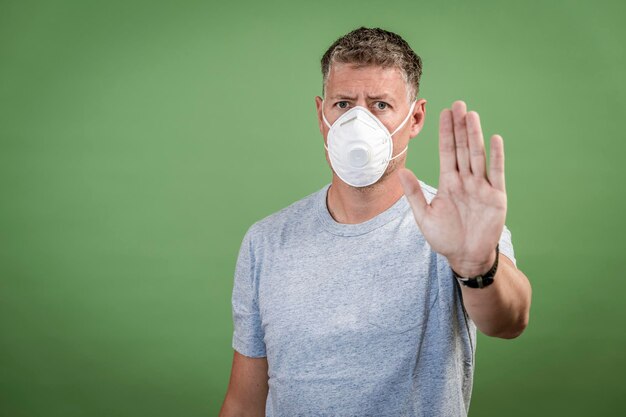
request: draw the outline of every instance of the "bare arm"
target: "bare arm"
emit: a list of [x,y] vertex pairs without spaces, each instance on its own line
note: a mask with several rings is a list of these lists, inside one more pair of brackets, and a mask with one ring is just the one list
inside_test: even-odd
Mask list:
[[266,401],[268,390],[268,365],[266,357],[258,358],[251,358],[234,351],[231,375],[225,399],[218,417],[264,417]]
[[489,336],[511,339],[519,336],[528,325],[531,299],[531,286],[526,276],[516,268],[512,261],[504,255],[499,254],[498,268],[492,284],[482,289],[461,286],[465,308],[480,331]]
[[[476,112],[467,112],[465,102],[456,101],[450,109],[444,109],[440,116],[440,176],[438,192],[429,204],[424,196],[419,182],[413,173],[406,169],[399,169],[398,174],[418,226],[434,251],[446,256],[452,269],[461,276],[469,277],[484,273],[490,269],[495,260],[495,248],[501,237],[506,217],[507,203],[504,170],[504,148],[502,136],[493,135],[490,142],[491,149],[488,175],[485,147],[479,116]],[[491,285],[481,289],[462,287],[464,302],[467,312],[480,330],[487,335],[511,339],[521,334],[527,324],[531,300],[531,288],[528,279],[507,257],[501,255],[497,272]]]

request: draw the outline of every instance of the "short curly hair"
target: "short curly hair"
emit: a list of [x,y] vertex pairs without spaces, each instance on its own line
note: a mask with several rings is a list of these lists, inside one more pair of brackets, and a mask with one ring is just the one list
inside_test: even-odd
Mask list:
[[357,65],[357,67],[380,66],[384,68],[395,67],[400,69],[408,87],[409,101],[416,100],[419,90],[419,83],[422,72],[422,60],[411,48],[405,40],[397,34],[378,28],[372,28],[360,27],[341,37],[334,42],[325,53],[321,60],[321,68],[323,77],[322,96],[324,96],[328,75],[332,63],[348,63]]

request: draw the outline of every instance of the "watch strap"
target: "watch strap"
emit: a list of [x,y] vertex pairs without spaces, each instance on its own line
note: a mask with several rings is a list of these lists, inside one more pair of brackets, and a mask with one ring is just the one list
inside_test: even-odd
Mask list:
[[496,247],[496,257],[493,265],[489,271],[484,274],[472,277],[462,277],[452,270],[454,277],[463,285],[472,288],[483,288],[493,283],[495,275],[497,271],[499,255],[499,243]]

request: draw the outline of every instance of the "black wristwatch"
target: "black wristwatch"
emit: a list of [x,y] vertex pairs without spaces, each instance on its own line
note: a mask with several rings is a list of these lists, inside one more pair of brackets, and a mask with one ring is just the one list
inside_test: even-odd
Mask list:
[[454,277],[463,285],[472,288],[483,288],[488,286],[494,282],[494,277],[496,273],[498,264],[499,252],[499,243],[496,247],[496,256],[495,261],[491,269],[487,272],[485,274],[472,277],[462,277],[457,274],[454,270],[452,270]]

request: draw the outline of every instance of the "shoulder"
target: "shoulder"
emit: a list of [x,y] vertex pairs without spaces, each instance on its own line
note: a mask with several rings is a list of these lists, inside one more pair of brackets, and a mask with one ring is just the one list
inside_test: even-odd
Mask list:
[[283,208],[257,221],[251,225],[246,234],[248,238],[253,241],[266,238],[273,235],[282,234],[286,231],[301,227],[315,220],[317,204],[319,204],[320,199],[325,197],[327,186],[308,195]]

